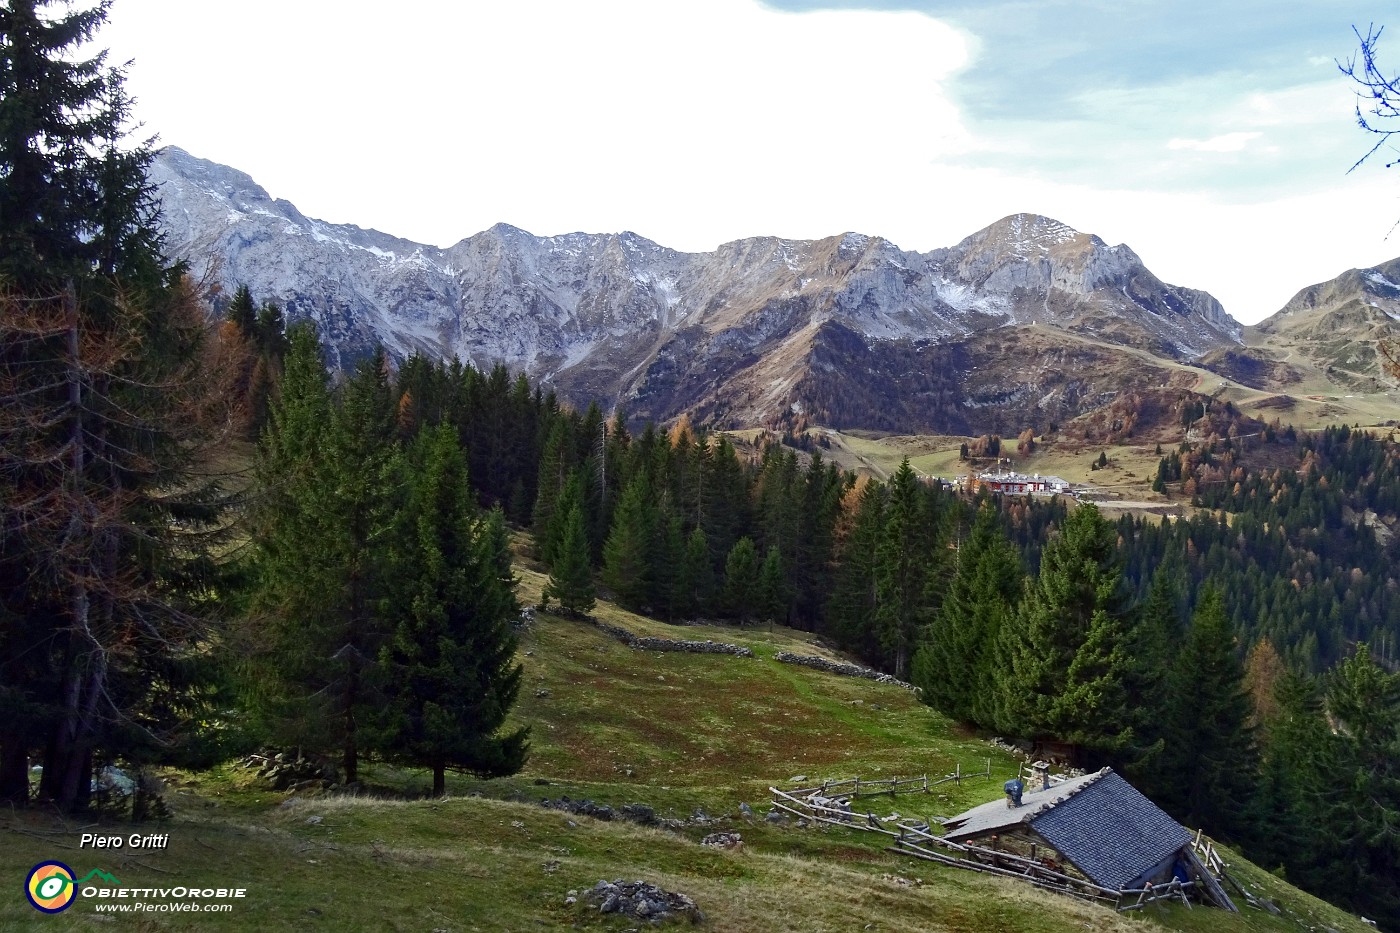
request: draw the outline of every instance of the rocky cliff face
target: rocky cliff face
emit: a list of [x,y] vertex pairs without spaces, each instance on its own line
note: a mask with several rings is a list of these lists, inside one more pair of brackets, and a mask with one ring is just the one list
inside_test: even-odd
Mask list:
[[[442,250],[364,229],[306,218],[289,202],[272,199],[245,174],[167,147],[154,164],[151,177],[162,200],[171,250],[225,285],[247,284],[258,299],[279,301],[292,319],[310,318],[319,324],[334,364],[345,365],[381,343],[397,358],[416,352],[524,370],[574,401],[622,402],[637,416],[664,420],[685,411],[727,425],[761,423],[794,411],[846,426],[938,431],[977,427],[987,413],[1029,425],[1073,416],[1113,389],[1105,373],[1137,368],[1137,379],[1167,381],[1140,357],[1187,360],[1239,344],[1241,329],[1208,294],[1161,283],[1132,251],[1033,214],[1007,217],[950,248],[921,253],[905,251],[883,239],[850,233],[812,242],[757,237],[728,243],[709,253],[679,253],[631,233],[537,237],[503,223]],[[1010,328],[1036,335],[1021,342],[1033,358],[996,356]],[[1061,371],[1054,366],[1095,366],[1094,372]]]

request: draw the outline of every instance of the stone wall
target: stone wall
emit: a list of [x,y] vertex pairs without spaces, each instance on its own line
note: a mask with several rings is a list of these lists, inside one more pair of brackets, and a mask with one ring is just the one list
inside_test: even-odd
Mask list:
[[602,622],[594,622],[598,628],[632,648],[640,650],[665,651],[704,654],[726,654],[742,657],[753,657],[753,652],[747,647],[708,640],[702,641],[669,639],[651,636],[640,636],[620,627]]
[[818,656],[804,656],[782,651],[774,655],[774,659],[781,662],[805,666],[837,675],[858,677],[917,691],[917,687],[878,671],[848,662],[836,661]]

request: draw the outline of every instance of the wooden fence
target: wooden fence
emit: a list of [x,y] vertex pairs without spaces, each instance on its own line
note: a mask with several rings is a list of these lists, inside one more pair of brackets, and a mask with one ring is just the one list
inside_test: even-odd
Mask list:
[[[823,797],[848,797],[853,798],[865,796],[892,795],[903,792],[919,792],[928,793],[932,788],[948,783],[960,785],[962,780],[978,777],[991,777],[991,759],[987,757],[983,771],[967,773],[962,772],[960,762],[955,765],[955,770],[941,778],[931,780],[927,774],[918,777],[902,779],[898,777],[872,780],[859,778],[839,780],[826,780],[819,786],[797,789],[787,792],[796,797],[818,796]],[[849,787],[849,791],[840,790]]]
[[1248,905],[1260,909],[1267,909],[1258,899],[1228,872],[1228,867],[1221,857],[1213,841],[1203,835],[1203,830],[1198,830],[1192,842],[1192,854],[1201,867],[1203,877],[1209,878],[1214,887],[1210,892],[1213,898],[1229,904],[1231,910],[1235,909],[1223,886],[1227,882],[1243,897]]

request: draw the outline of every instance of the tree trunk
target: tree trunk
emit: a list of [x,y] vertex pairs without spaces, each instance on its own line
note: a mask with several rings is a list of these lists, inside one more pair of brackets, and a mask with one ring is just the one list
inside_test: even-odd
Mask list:
[[27,744],[23,737],[17,734],[7,734],[0,742],[0,801],[23,807],[28,801],[28,751]]
[[345,732],[343,750],[343,766],[345,773],[345,784],[352,784],[358,782],[358,756],[355,713],[353,704],[354,698],[354,689],[348,686],[345,697],[344,724]]
[[445,796],[445,764],[442,760],[438,760],[433,763],[433,790],[432,794],[434,798],[440,798]]
[[[52,798],[61,810],[70,811],[77,803],[85,756],[85,744],[91,731],[92,719],[105,672],[104,660],[91,634],[91,602],[87,582],[92,567],[84,560],[74,560],[69,568],[68,625],[69,649],[62,690],[61,714],[50,759],[46,761],[44,778]],[[87,456],[81,357],[80,324],[74,287],[69,281],[64,297],[67,325],[68,398],[70,425],[70,473],[67,478],[72,512],[65,544],[72,547],[90,537],[94,520],[86,493]]]
[[88,802],[92,777],[92,743],[98,703],[105,689],[106,659],[101,651],[95,651],[85,680],[82,706],[73,718],[73,729],[66,759],[62,764],[61,781],[55,800],[60,809],[71,812],[84,809]]

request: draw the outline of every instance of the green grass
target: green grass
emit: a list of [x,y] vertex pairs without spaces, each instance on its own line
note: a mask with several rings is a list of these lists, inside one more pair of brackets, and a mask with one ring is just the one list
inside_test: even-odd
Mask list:
[[[1007,754],[959,730],[902,689],[771,661],[774,651],[819,652],[802,633],[710,627],[671,627],[600,603],[598,616],[638,632],[744,643],[758,658],[633,651],[586,622],[542,615],[520,642],[524,681],[515,719],[532,727],[532,757],[523,774],[493,782],[450,775],[446,800],[404,799],[429,787],[427,774],[370,763],[363,771],[371,796],[275,793],[235,765],[198,775],[171,775],[170,849],[150,852],[76,850],[80,827],[37,811],[0,817],[0,877],[10,877],[10,895],[0,899],[0,930],[134,929],[505,931],[555,929],[635,930],[639,924],[564,902],[601,879],[643,879],[693,896],[714,931],[1078,931],[1366,929],[1354,920],[1237,859],[1240,877],[1284,908],[1282,916],[1164,907],[1129,916],[1003,880],[924,863],[883,851],[879,838],[844,828],[800,828],[741,819],[740,801],[765,814],[769,786],[792,787],[791,778],[891,777],[979,770],[989,757],[994,777],[940,787],[934,793],[864,798],[864,806],[881,813],[945,815],[998,796],[1001,782],[1017,765]],[[39,917],[17,891],[30,865],[54,857],[83,873],[100,866],[130,885],[237,885],[249,889],[232,914],[99,917],[85,901],[56,917]],[[538,799],[566,795],[610,804],[647,803],[663,817],[686,820],[700,807],[716,821],[673,833],[542,809]],[[736,830],[745,838],[742,849],[723,852],[698,843],[715,829]],[[133,828],[120,823],[101,831],[128,834]],[[524,569],[526,592],[540,581]]]

